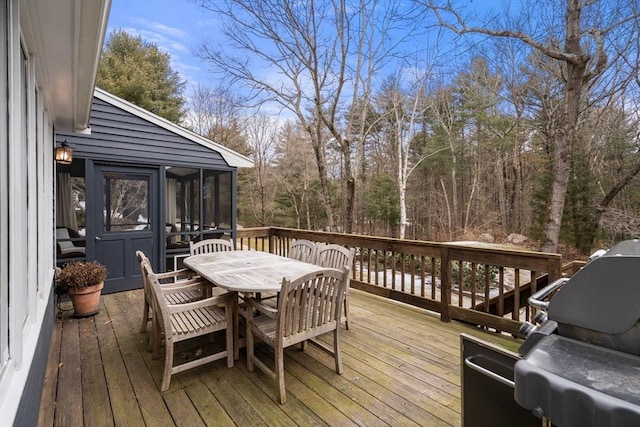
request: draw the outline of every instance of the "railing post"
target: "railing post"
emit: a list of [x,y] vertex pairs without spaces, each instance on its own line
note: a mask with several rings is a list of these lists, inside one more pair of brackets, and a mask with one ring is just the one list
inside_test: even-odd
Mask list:
[[[449,253],[449,247],[442,246],[440,250],[441,270],[441,321],[450,323],[451,319],[449,304],[451,293],[451,275]],[[435,283],[431,285],[435,287]]]
[[275,253],[274,251],[275,247],[274,236],[271,229],[269,231],[268,241],[269,243],[269,249],[268,249],[270,253]]
[[562,255],[558,258],[554,258],[549,260],[548,264],[548,268],[549,284],[558,279],[562,276]]

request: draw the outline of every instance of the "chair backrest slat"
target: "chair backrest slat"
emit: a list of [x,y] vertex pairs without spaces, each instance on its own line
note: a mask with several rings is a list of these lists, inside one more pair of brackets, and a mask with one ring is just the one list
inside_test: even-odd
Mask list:
[[230,241],[222,239],[208,239],[197,242],[190,241],[190,255],[196,255],[206,253],[225,251],[229,251],[233,250],[233,248]]
[[349,249],[340,245],[334,244],[330,244],[328,245],[320,245],[316,255],[316,264],[326,268],[333,268],[341,270],[345,266],[352,268],[352,265],[355,251],[353,248]]
[[300,277],[292,281],[284,278],[278,304],[278,331],[284,338],[297,334],[306,333],[313,337],[313,330],[340,321],[340,311],[349,279],[349,268],[345,267],[341,272],[334,269],[326,269]]
[[292,243],[289,249],[287,256],[292,259],[305,262],[311,263],[315,263],[315,261],[317,250],[317,245],[313,242],[303,239],[298,239]]

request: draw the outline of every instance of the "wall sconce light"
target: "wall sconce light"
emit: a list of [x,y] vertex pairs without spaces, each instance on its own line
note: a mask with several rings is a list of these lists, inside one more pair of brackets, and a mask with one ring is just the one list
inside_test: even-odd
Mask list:
[[72,163],[73,157],[73,150],[69,146],[66,140],[60,144],[62,145],[56,148],[55,157],[56,162],[60,164],[68,165]]

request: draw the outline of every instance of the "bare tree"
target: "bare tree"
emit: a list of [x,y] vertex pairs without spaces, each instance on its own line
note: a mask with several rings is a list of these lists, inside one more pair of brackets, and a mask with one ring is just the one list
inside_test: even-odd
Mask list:
[[399,238],[404,239],[408,223],[407,208],[407,194],[409,178],[413,172],[425,159],[446,149],[437,150],[428,154],[418,152],[416,145],[420,137],[424,138],[423,130],[421,126],[422,118],[428,108],[425,95],[427,84],[428,73],[424,67],[410,67],[398,71],[391,77],[382,93],[382,98],[379,102],[386,107],[380,114],[381,121],[388,123],[389,142],[392,144],[394,153],[392,157],[395,161],[396,182],[398,189],[399,213]]
[[[557,249],[571,167],[571,157],[575,130],[583,100],[584,90],[597,82],[616,58],[628,54],[628,50],[618,50],[610,46],[618,47],[620,27],[627,26],[631,32],[638,29],[631,25],[638,17],[637,0],[602,1],[566,0],[559,2],[564,5],[565,19],[563,24],[549,15],[549,11],[563,9],[551,2],[530,2],[523,6],[523,17],[518,25],[503,20],[498,16],[488,19],[489,24],[471,27],[452,1],[418,0],[436,15],[440,25],[460,35],[474,34],[515,39],[532,49],[561,63],[563,67],[562,82],[564,89],[560,121],[553,134],[553,157],[551,195],[546,217],[541,250],[552,252]],[[533,31],[536,26],[545,26],[545,31]],[[615,58],[609,58],[608,53],[613,54]],[[563,43],[557,42],[563,37]]]
[[257,115],[245,121],[245,137],[248,144],[251,148],[251,157],[254,161],[254,167],[251,171],[253,178],[250,185],[251,189],[249,193],[253,214],[256,221],[260,226],[268,226],[273,215],[273,200],[277,190],[277,180],[274,175],[274,160],[276,153],[278,126],[276,121],[264,115]]
[[311,194],[311,183],[313,179],[314,157],[308,141],[308,136],[302,129],[291,122],[287,122],[281,129],[277,151],[277,164],[279,183],[294,214],[297,228],[313,229],[310,211],[309,201]]
[[444,174],[439,178],[437,188],[442,189],[441,198],[442,214],[437,216],[436,220],[440,226],[441,233],[448,240],[452,240],[456,228],[459,223],[458,193],[457,189],[458,173],[460,162],[458,155],[461,151],[460,146],[462,145],[461,130],[462,126],[458,112],[458,108],[456,104],[454,91],[453,87],[441,87],[431,96],[427,100],[427,107],[426,114],[428,114],[431,125],[437,133],[443,135],[445,140],[443,145],[446,149],[447,160],[446,173],[449,179],[449,186],[445,183]]
[[[609,210],[618,211],[624,218],[632,218],[638,213],[631,207],[629,213],[611,206],[615,198],[640,174],[640,157],[637,152],[640,145],[640,117],[638,117],[638,103],[640,99],[636,99],[635,103],[630,99],[626,99],[628,110],[624,106],[617,110],[612,108],[600,114],[604,117],[594,120],[593,126],[599,127],[591,134],[596,136],[595,141],[591,141],[590,151],[587,157],[593,165],[594,175],[597,176],[596,183],[600,199],[592,201],[594,207],[585,225],[586,235],[583,239],[583,247],[578,247],[584,251],[592,250],[596,235],[596,231],[600,228],[604,218],[614,218],[619,215],[607,215]],[[608,228],[619,228],[623,234],[637,236],[637,229],[633,228],[637,222],[634,218],[626,224],[606,224]],[[619,205],[623,207],[628,204],[624,202]]]
[[243,131],[242,108],[244,100],[236,94],[231,92],[229,88],[221,86],[214,88],[198,84],[191,92],[189,104],[189,113],[186,119],[187,125],[195,132],[229,148],[233,149],[247,155],[249,151],[242,136]]
[[[259,0],[199,0],[202,6],[218,15],[222,24],[224,50],[211,42],[203,43],[198,55],[231,82],[243,84],[258,103],[272,102],[293,113],[309,135],[315,154],[319,178],[327,214],[328,228],[335,229],[335,212],[329,189],[326,160],[327,140],[325,130],[340,149],[342,162],[342,177],[346,209],[345,228],[348,233],[352,230],[355,193],[353,155],[354,133],[361,141],[366,129],[354,130],[353,115],[362,114],[362,110],[352,108],[350,113],[346,110],[358,100],[368,97],[374,72],[382,66],[384,58],[403,41],[402,36],[392,41],[388,31],[400,17],[401,1],[381,2],[374,0],[359,0],[351,2],[343,0],[300,2],[293,0],[276,0],[267,2]],[[395,26],[395,35],[400,34],[399,26]]]

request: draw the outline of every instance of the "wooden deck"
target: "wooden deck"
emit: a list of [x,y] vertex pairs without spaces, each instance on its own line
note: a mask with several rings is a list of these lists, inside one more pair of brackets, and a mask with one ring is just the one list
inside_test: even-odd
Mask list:
[[[88,319],[66,318],[55,323],[40,411],[39,426],[100,426],[123,425],[135,426],[314,425],[346,426],[413,425],[461,425],[459,333],[465,332],[515,349],[515,344],[509,340],[455,322],[443,323],[434,314],[357,291],[350,293],[352,326],[349,331],[342,329],[344,372],[342,376],[335,374],[331,357],[310,345],[305,353],[294,347],[285,351],[287,404],[277,404],[275,384],[260,371],[247,372],[244,350],[234,368],[228,369],[222,360],[173,376],[169,391],[159,392],[164,359],[152,360],[146,345],[146,336],[139,333],[143,297],[142,290],[102,296],[100,314]],[[195,349],[184,349],[183,357]]]

